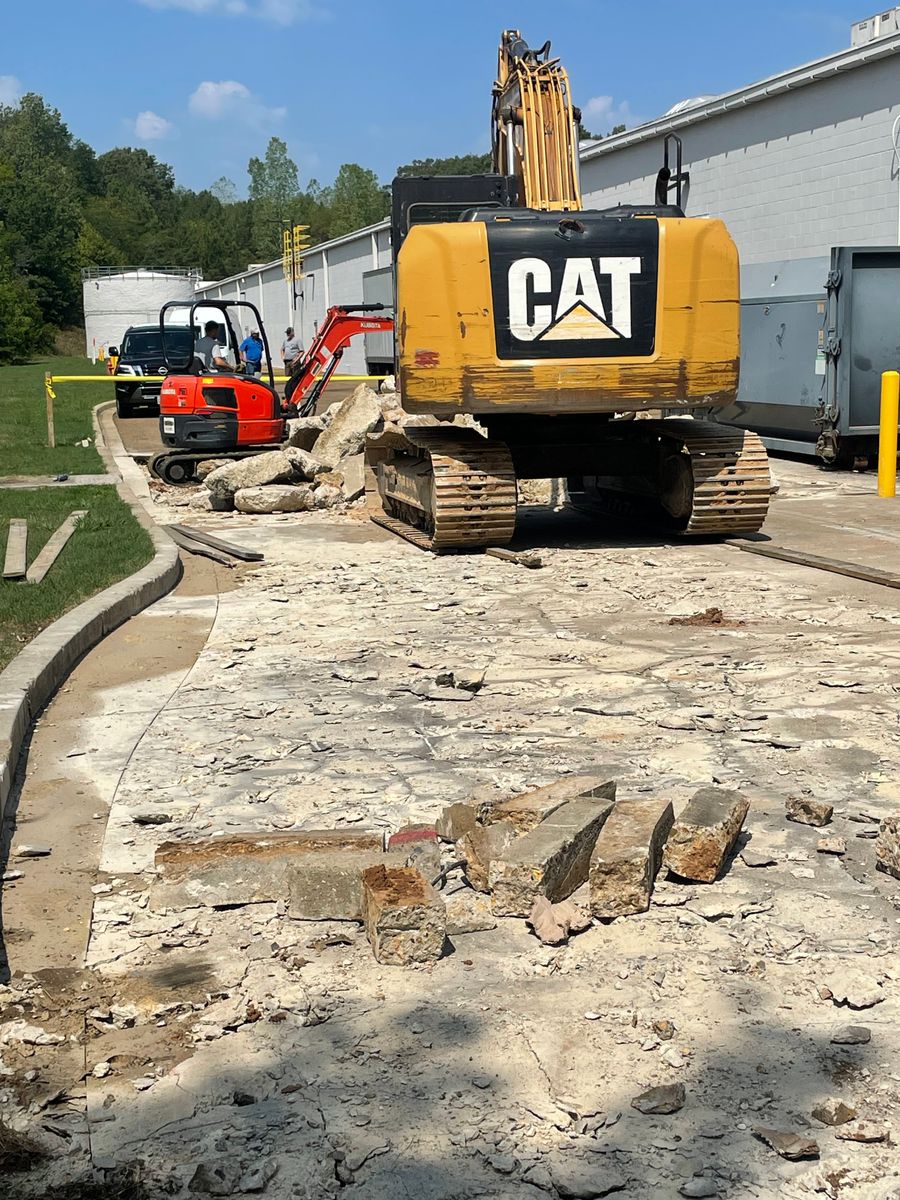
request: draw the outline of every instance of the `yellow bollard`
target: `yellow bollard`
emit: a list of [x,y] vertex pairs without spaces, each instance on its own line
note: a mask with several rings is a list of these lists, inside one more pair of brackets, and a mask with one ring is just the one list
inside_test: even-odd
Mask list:
[[896,490],[898,435],[898,426],[900,403],[900,374],[896,371],[887,371],[882,374],[878,463],[878,497],[895,498]]

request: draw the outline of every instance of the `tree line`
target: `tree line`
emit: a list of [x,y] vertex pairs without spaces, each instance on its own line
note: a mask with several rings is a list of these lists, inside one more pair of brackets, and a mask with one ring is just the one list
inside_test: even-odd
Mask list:
[[121,147],[100,155],[70,132],[59,113],[36,94],[26,94],[16,106],[0,106],[0,362],[17,361],[51,346],[56,329],[82,323],[81,271],[92,266],[143,265],[199,266],[206,278],[220,278],[243,270],[250,261],[269,261],[280,255],[282,222],[309,224],[312,242],[326,240],[382,219],[389,210],[389,192],[371,171],[355,163],[343,164],[330,187],[311,180],[301,189],[298,170],[281,138],[272,138],[263,157],[250,159],[248,199],[239,199],[236,184],[224,178],[200,192],[176,185],[173,169],[143,148]]
[[[266,262],[280,256],[283,222],[307,224],[312,244],[339,236],[382,219],[390,210],[390,191],[371,170],[352,162],[341,166],[332,185],[322,186],[314,178],[301,188],[298,169],[282,139],[271,137],[264,156],[250,158],[248,199],[239,199],[236,184],[225,177],[200,192],[176,185],[173,169],[143,148],[119,147],[99,155],[85,142],[74,137],[58,112],[33,92],[13,106],[0,106],[0,363],[19,360],[51,347],[56,329],[82,324],[81,269],[97,266],[198,266],[206,278],[222,278],[245,269],[249,262]],[[399,175],[480,174],[490,170],[489,154],[415,160],[398,168]]]

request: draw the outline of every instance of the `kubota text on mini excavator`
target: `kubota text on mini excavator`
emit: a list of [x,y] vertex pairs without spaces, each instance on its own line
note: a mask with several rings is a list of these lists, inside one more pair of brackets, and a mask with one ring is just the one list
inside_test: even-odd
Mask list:
[[268,380],[238,371],[212,370],[192,349],[189,356],[173,354],[173,339],[167,337],[166,314],[187,307],[184,301],[168,301],[160,311],[160,331],[168,372],[160,393],[160,437],[167,450],[151,459],[150,472],[172,486],[192,483],[198,461],[212,459],[235,460],[281,445],[287,436],[287,418],[314,412],[319,397],[337,367],[346,346],[355,335],[368,332],[391,332],[394,320],[383,313],[384,305],[332,306],[305,355],[295,367],[288,382],[284,402],[276,390],[267,337],[257,308],[248,301],[205,300],[191,304],[187,327],[194,330],[197,309],[220,311],[232,347],[238,345],[229,312],[243,308],[252,314],[252,327],[261,330],[268,369]]
[[[384,510],[373,519],[424,548],[438,550],[504,544],[513,536],[518,479],[567,477],[572,503],[600,515],[640,515],[683,535],[721,535],[757,531],[764,521],[771,490],[766,453],[757,435],[715,423],[711,416],[736,399],[739,360],[739,283],[737,250],[721,220],[684,217],[680,142],[670,134],[653,204],[583,211],[578,176],[578,113],[572,103],[567,74],[545,46],[533,52],[515,30],[502,34],[492,108],[492,175],[394,179],[392,212],[398,383],[405,411],[434,416],[436,423],[370,437],[367,452]],[[461,413],[473,414],[486,434],[444,423]],[[661,410],[691,419],[634,419],[650,410]]]

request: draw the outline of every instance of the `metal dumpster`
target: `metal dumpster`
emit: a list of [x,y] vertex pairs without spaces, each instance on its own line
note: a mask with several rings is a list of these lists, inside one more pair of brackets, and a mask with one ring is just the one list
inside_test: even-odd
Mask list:
[[719,420],[758,432],[769,448],[816,456],[826,462],[849,466],[873,463],[877,455],[881,373],[900,368],[900,247],[834,247],[831,256],[748,266],[742,269],[741,371],[737,403],[720,414]]

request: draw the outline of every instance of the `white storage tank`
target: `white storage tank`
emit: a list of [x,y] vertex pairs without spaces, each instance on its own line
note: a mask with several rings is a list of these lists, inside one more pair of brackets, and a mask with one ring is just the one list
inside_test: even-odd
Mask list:
[[132,325],[158,324],[160,307],[168,300],[192,300],[201,276],[199,269],[175,267],[93,267],[82,270],[86,344],[86,355],[93,360],[105,356],[110,345],[119,347],[125,332]]

